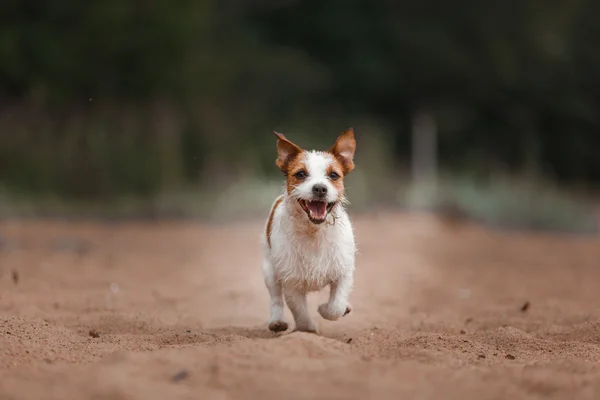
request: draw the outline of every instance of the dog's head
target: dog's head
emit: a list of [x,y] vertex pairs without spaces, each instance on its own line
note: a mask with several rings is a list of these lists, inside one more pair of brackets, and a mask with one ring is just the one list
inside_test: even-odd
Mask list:
[[305,212],[309,220],[316,225],[324,222],[329,214],[336,205],[345,200],[343,178],[354,169],[353,159],[356,146],[354,131],[352,127],[340,135],[331,149],[327,151],[310,151],[304,150],[287,139],[283,134],[274,132],[277,137],[278,156],[276,164],[286,176],[287,180],[286,190],[289,197],[297,201],[297,205]]

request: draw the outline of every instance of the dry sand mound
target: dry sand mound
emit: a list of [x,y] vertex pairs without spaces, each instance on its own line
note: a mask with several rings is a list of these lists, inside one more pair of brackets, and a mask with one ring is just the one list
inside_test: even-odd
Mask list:
[[309,301],[322,331],[322,336],[299,333],[277,335],[267,331],[268,298],[261,279],[259,238],[262,222],[210,227],[191,224],[126,224],[4,223],[0,228],[0,399],[89,399],[254,398],[263,394],[271,398],[397,398],[402,395],[420,399],[595,398],[600,394],[600,289],[600,239],[492,232],[474,226],[447,227],[432,217],[384,214],[360,217],[356,221],[359,252],[352,314],[334,323],[317,318],[316,307],[327,293],[315,294]]

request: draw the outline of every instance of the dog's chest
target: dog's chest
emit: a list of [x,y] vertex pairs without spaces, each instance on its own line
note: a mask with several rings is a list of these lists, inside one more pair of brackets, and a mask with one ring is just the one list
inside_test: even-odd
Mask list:
[[290,285],[308,291],[320,290],[328,284],[336,280],[345,273],[347,269],[353,267],[353,242],[351,237],[344,236],[346,233],[338,229],[332,229],[324,232],[288,232],[280,237],[281,240],[276,241],[272,254],[278,280],[285,285]]

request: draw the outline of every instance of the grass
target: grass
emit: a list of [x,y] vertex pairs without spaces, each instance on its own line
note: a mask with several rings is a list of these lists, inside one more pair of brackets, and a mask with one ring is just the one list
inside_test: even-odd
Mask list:
[[[497,177],[484,183],[463,177],[445,177],[436,184],[398,184],[395,207],[409,211],[420,211],[450,214],[496,228],[519,230],[535,230],[584,234],[598,233],[598,219],[591,207],[570,193],[544,180],[509,177]],[[0,191],[0,218],[24,218],[57,217],[105,219],[122,219],[133,218],[154,219],[158,218],[195,219],[212,222],[265,217],[274,198],[281,192],[282,184],[280,180],[247,178],[219,190],[208,188],[194,187],[183,190],[167,192],[151,198],[123,197],[104,202],[65,201],[55,197],[32,197],[12,195],[6,191]],[[347,183],[352,211],[359,212],[380,204],[382,198],[389,196],[390,187],[371,179],[363,172],[358,172]]]
[[535,230],[587,234],[598,232],[598,218],[591,206],[569,192],[543,179],[533,178],[497,176],[484,183],[464,177],[445,177],[436,184],[419,184],[405,185],[399,190],[397,200],[401,206],[410,210],[428,211],[442,213],[449,213],[493,227],[517,230]]

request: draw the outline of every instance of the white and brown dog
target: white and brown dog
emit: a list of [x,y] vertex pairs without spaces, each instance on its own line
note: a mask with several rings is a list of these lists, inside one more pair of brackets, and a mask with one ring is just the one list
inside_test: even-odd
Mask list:
[[263,272],[265,283],[270,295],[270,317],[269,330],[277,332],[288,330],[288,325],[284,320],[284,299],[292,313],[297,331],[318,332],[309,314],[306,297],[309,292],[318,291],[330,285],[329,301],[319,306],[318,311],[323,318],[333,321],[350,313],[349,295],[353,285],[356,249],[352,225],[344,206],[345,200],[343,178],[354,169],[353,159],[356,145],[353,128],[340,135],[330,151],[308,151],[302,149],[290,141],[282,134],[276,132],[278,156],[276,163],[287,179],[284,193],[277,198],[271,208],[265,230]]

